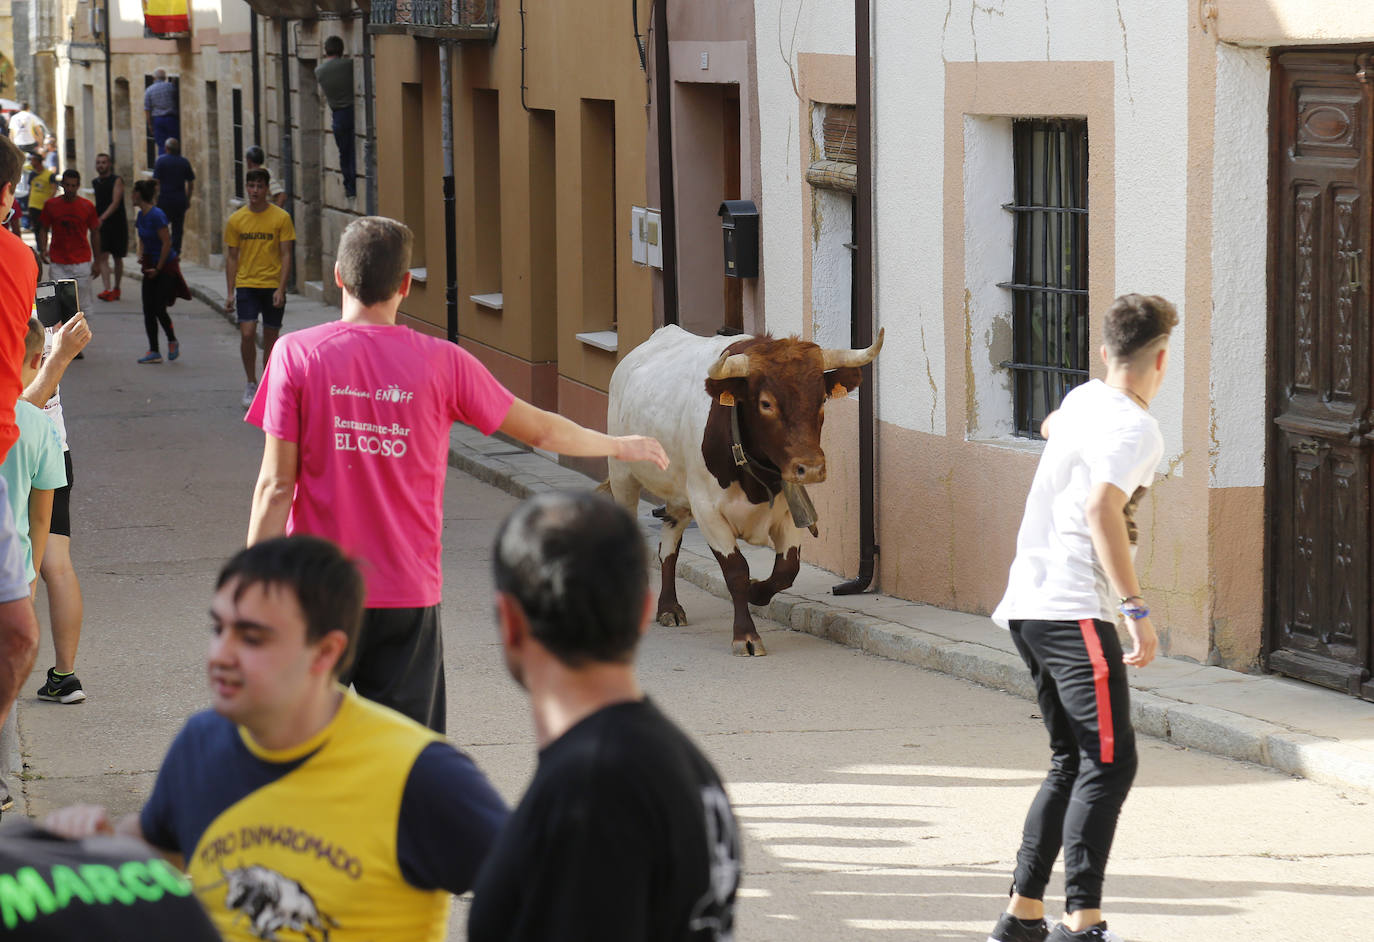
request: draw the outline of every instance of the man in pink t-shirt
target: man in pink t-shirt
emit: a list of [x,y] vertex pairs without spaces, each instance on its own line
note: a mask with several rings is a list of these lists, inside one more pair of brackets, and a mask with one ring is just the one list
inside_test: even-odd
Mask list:
[[250,514],[248,544],[287,533],[304,532],[332,539],[361,564],[368,586],[365,619],[354,665],[342,679],[363,694],[443,733],[446,713],[439,606],[442,593],[441,538],[450,425],[459,420],[489,434],[496,430],[535,447],[575,456],[603,456],[668,465],[658,441],[640,436],[610,437],[517,399],[461,347],[396,324],[397,311],[410,286],[411,231],[398,221],[367,216],[350,223],[341,237],[334,274],[343,294],[341,320],[285,335],[278,340],[245,420],[265,430],[265,450]]

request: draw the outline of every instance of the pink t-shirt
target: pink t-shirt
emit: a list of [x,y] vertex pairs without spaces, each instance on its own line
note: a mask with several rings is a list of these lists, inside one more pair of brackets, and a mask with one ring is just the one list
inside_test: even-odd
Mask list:
[[477,360],[458,346],[402,326],[335,322],[286,334],[277,341],[255,399],[244,419],[274,437],[298,444],[300,468],[286,532],[304,532],[332,539],[363,565],[368,608],[426,607],[440,603],[442,589],[441,544],[444,488],[452,422],[462,421],[489,435],[502,424],[514,398]]

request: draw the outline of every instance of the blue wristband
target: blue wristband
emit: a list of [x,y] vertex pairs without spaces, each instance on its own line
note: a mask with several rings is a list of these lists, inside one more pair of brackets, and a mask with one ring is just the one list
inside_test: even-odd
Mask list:
[[1149,616],[1150,612],[1149,608],[1142,605],[1129,605],[1122,604],[1118,609],[1121,614],[1127,618],[1133,621],[1145,618]]

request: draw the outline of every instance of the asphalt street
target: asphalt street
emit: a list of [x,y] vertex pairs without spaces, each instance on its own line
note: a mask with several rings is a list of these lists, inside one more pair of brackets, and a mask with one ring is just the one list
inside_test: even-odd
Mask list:
[[[769,658],[732,658],[728,603],[684,583],[678,592],[692,624],[652,630],[639,658],[645,688],[701,744],[726,779],[745,837],[745,872],[735,934],[738,940],[982,941],[1002,905],[1022,818],[1047,762],[1045,739],[1033,703],[761,622]],[[262,435],[244,423],[235,329],[198,302],[179,302],[172,312],[184,351],[180,361],[145,367],[134,362],[145,349],[137,283],[126,283],[123,302],[97,305],[91,316],[95,340],[61,386],[75,465],[73,554],[85,588],[86,620],[77,668],[90,700],[74,707],[39,702],[32,696],[52,658],[47,637],[17,713],[25,768],[23,805],[32,816],[77,800],[104,802],[117,814],[136,810],[147,795],[161,756],[187,715],[207,704],[203,668],[212,580],[222,561],[243,543]],[[1296,940],[1364,937],[1374,915],[1374,820],[1367,797],[1149,739],[1142,741],[1141,772],[1124,812],[1108,879],[1106,911],[1114,929],[1133,942]],[[534,766],[533,736],[524,699],[503,669],[492,621],[488,548],[495,526],[516,502],[506,494],[452,470],[446,505],[444,617],[451,739],[474,756],[508,800],[516,801]],[[465,903],[456,905],[451,938],[461,940]],[[1062,883],[1055,881],[1050,905],[1062,901]]]

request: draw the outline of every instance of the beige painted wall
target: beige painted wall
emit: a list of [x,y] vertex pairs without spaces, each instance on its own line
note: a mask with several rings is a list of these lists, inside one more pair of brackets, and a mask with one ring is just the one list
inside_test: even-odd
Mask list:
[[[598,392],[606,389],[617,355],[582,344],[574,334],[616,320],[622,352],[647,338],[652,324],[649,272],[630,263],[629,207],[644,204],[644,81],[632,43],[606,43],[607,35],[629,34],[629,7],[604,0],[591,4],[564,0],[529,8],[526,21],[525,104],[521,100],[520,23],[505,22],[494,45],[467,43],[454,47],[454,161],[458,248],[459,326],[464,340],[513,384],[558,406],[561,384],[550,383],[547,364],[555,363],[560,378]],[[396,215],[405,211],[404,149],[419,146],[426,201],[422,220],[404,219],[424,227],[428,277],[402,308],[408,316],[440,328],[445,325],[440,77],[434,42],[383,34],[375,38],[381,212]],[[584,198],[609,205],[613,195],[601,183],[584,195],[584,182],[614,178],[612,232],[594,234],[614,246],[614,310],[588,310],[584,298],[611,293],[584,290]],[[614,121],[614,165],[602,176],[583,166],[583,99],[606,102]],[[421,128],[404,128],[400,84],[420,82],[425,93]],[[496,312],[470,301],[469,295],[497,291],[503,294],[503,308]],[[578,411],[604,422],[604,401],[588,406],[577,396]],[[611,278],[608,264],[589,268]]]
[[[723,322],[723,245],[718,210],[720,153],[707,148],[699,138],[710,116],[700,111],[692,115],[684,110],[703,104],[693,100],[692,86],[730,84],[739,86],[740,198],[753,201],[760,207],[762,227],[770,224],[762,196],[757,54],[753,3],[707,2],[669,3],[670,73],[675,89],[672,114],[677,211],[679,319],[683,327],[701,333],[713,332]],[[760,244],[760,277],[741,280],[744,332],[757,333],[766,329],[765,294],[767,263]],[[661,207],[659,179],[658,105],[649,94],[645,171],[649,206]],[[653,270],[655,324],[663,321],[662,274]],[[653,81],[656,51],[651,41],[646,52],[649,82]],[[649,0],[640,0],[642,26],[648,21]],[[702,54],[707,56],[707,68],[701,69]]]

